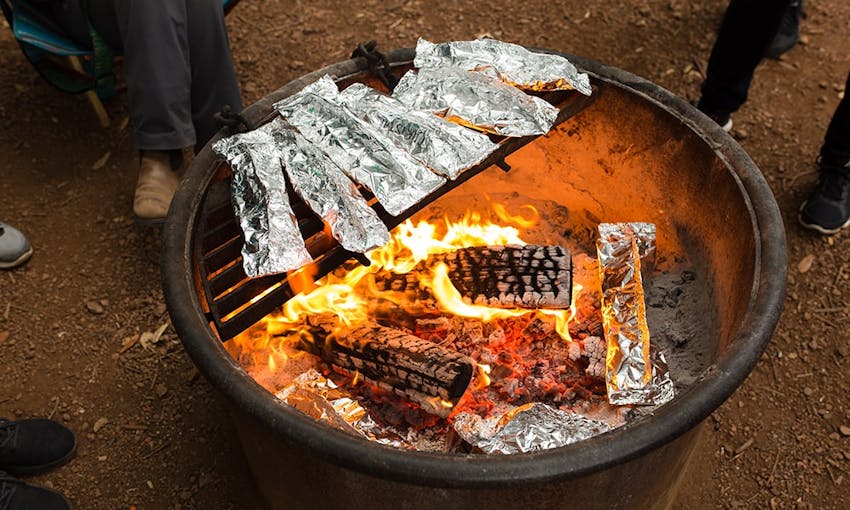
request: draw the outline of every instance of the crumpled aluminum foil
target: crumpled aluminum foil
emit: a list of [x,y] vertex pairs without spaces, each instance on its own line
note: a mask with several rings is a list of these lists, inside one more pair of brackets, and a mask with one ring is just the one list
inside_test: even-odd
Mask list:
[[232,169],[231,197],[236,214],[244,234],[244,243],[242,251],[243,265],[246,275],[254,277],[296,269],[311,262],[312,258],[308,252],[289,203],[279,152],[268,129],[261,128],[250,132],[231,136],[217,141],[212,147],[215,152],[226,158]]
[[280,117],[270,123],[268,128],[274,139],[280,152],[284,168],[295,190],[314,211],[330,226],[333,237],[347,250],[358,252],[364,252],[372,248],[386,244],[390,238],[388,229],[359,193],[354,185],[330,159],[327,155],[308,141]]
[[603,295],[602,300],[603,327],[608,346],[606,365],[606,383],[609,403],[617,405],[659,405],[673,398],[673,386],[663,355],[651,356],[650,336],[647,323],[642,261],[651,266],[655,250],[655,225],[647,223],[603,223],[598,226],[600,238],[597,242],[597,251]]
[[502,416],[485,419],[477,415],[468,413],[459,413],[454,420],[454,428],[464,440],[488,453],[514,454],[556,448],[587,439],[591,437],[611,430],[610,426],[603,422],[586,418],[578,414],[557,409],[542,403],[531,403],[514,409]]
[[543,99],[528,95],[517,89],[485,74],[451,68],[426,68],[406,73],[394,90],[393,96],[414,109],[434,113],[456,123],[505,136],[518,137],[545,134],[550,130],[559,113],[558,109]]
[[324,422],[338,429],[355,435],[362,436],[379,443],[402,448],[406,445],[395,432],[381,427],[371,418],[366,410],[359,403],[344,392],[332,381],[311,368],[294,379],[292,383],[274,395],[277,399],[320,421]]
[[485,135],[446,121],[431,114],[412,109],[395,98],[383,94],[363,84],[356,83],[343,90],[340,94],[341,102],[360,118],[380,129],[398,145],[436,172],[454,180],[464,170],[480,162],[498,147]]
[[491,39],[481,39],[469,41],[458,41],[435,44],[420,38],[417,44],[414,65],[419,68],[458,67],[467,70],[479,70],[483,68],[492,67],[502,81],[520,88],[538,91],[563,90],[576,90],[585,95],[591,95],[592,91],[588,75],[577,70],[575,66],[562,56],[531,52],[522,46]]
[[392,215],[399,215],[423,199],[445,183],[445,179],[431,172],[427,167],[397,146],[385,135],[356,116],[337,102],[338,90],[332,79],[326,75],[315,83],[273,106],[310,141],[330,156],[331,160],[350,177],[370,189],[387,212]]

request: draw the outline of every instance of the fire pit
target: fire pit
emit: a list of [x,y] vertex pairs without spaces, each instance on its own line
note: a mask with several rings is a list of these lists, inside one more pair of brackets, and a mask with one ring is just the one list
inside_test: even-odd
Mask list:
[[[503,456],[414,452],[383,446],[336,430],[278,402],[232,358],[223,344],[293,297],[299,282],[276,276],[247,279],[239,264],[240,235],[229,200],[230,168],[207,147],[195,159],[176,197],[164,234],[163,277],[168,307],[176,330],[199,369],[227,398],[245,452],[262,493],[273,508],[416,508],[519,507],[665,508],[673,501],[702,421],[736,389],[760,356],[778,320],[785,287],[784,231],[777,206],[758,169],[735,142],[707,118],[663,89],[622,71],[576,57],[568,57],[592,78],[593,100],[585,100],[569,94],[555,98],[566,120],[545,136],[515,142],[479,174],[459,179],[455,188],[426,205],[420,215],[455,210],[458,203],[474,204],[485,194],[492,197],[520,197],[538,208],[559,211],[548,218],[559,234],[580,237],[601,222],[651,221],[656,224],[661,268],[686,263],[695,276],[685,297],[690,302],[657,328],[687,331],[685,349],[691,356],[670,358],[671,371],[690,374],[675,399],[649,414],[612,431],[578,443],[546,451]],[[245,110],[247,121],[258,126],[274,117],[273,104],[328,73],[342,86],[360,81],[378,87],[362,59],[339,63],[288,84]],[[299,224],[322,275],[353,256],[328,240],[315,217]],[[412,66],[413,50],[399,50],[387,55],[390,65],[399,73]]]

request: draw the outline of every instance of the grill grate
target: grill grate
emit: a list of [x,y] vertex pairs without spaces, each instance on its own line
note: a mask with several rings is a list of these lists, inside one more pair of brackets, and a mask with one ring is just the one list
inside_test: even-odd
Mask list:
[[[291,273],[252,278],[247,277],[242,266],[242,234],[230,202],[230,167],[219,157],[219,168],[204,197],[204,215],[197,234],[196,252],[199,286],[203,292],[202,299],[208,318],[223,341],[232,338],[278,308],[294,295],[290,280]],[[323,221],[288,187],[290,202],[308,250],[313,257],[316,270],[315,278],[320,278],[350,259],[364,260],[363,256],[344,249],[328,234]],[[494,164],[506,170],[505,158],[536,138],[532,136],[519,138],[493,137],[500,146],[487,159],[446,184],[401,215],[393,216],[387,213],[368,190],[358,185],[358,190],[390,230],[432,202]],[[588,97],[574,91],[551,92],[541,96],[561,109],[555,125],[562,123],[588,106],[596,97],[596,89],[593,95]]]

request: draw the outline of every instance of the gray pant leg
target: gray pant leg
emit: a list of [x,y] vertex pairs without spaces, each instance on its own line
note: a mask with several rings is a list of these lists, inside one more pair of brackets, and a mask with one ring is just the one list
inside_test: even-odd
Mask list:
[[109,18],[111,9],[120,35],[124,57],[124,72],[127,83],[131,116],[137,148],[141,150],[172,150],[194,145],[199,149],[216,132],[212,115],[228,103],[235,111],[241,111],[241,101],[234,69],[232,64],[221,0],[88,0],[89,13],[97,30],[107,36],[110,31],[108,26],[100,27],[98,21]]

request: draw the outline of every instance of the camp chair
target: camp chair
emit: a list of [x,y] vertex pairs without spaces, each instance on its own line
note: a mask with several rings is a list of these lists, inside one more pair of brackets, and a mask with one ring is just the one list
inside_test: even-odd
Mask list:
[[[101,125],[105,127],[109,126],[109,119],[101,99],[108,99],[116,94],[112,70],[115,54],[95,31],[91,30],[93,48],[83,47],[65,35],[62,29],[40,9],[27,0],[0,0],[0,7],[22,51],[28,60],[46,81],[60,90],[69,93],[84,93],[91,104]],[[240,0],[222,0],[225,13],[229,12]]]

